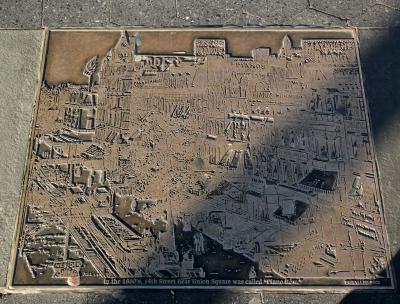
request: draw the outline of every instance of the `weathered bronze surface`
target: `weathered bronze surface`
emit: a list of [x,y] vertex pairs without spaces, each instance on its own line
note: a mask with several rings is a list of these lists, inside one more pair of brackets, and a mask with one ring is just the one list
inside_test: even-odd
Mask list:
[[351,31],[264,31],[177,31],[86,32],[68,31],[51,32],[45,74],[38,103],[25,184],[13,281],[13,286],[99,286],[249,287],[276,286],[317,287],[391,287],[392,283],[382,205],[367,107],[363,92],[356,42]]

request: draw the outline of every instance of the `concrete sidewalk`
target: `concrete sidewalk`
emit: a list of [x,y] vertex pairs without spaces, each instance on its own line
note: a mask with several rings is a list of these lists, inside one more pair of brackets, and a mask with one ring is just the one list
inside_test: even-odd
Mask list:
[[383,27],[396,26],[400,24],[400,3],[396,0],[361,0],[351,1],[329,0],[293,0],[289,1],[269,0],[255,0],[251,1],[225,0],[218,1],[198,0],[146,0],[89,0],[85,1],[73,0],[2,0],[0,4],[0,28],[21,28],[38,29],[44,26],[53,27],[97,27],[104,26],[109,27],[134,25],[153,26],[193,26],[216,25],[256,26],[275,25],[347,26],[368,27]]
[[[361,58],[367,96],[371,111],[373,132],[380,171],[390,245],[396,266],[399,259],[397,253],[400,247],[400,224],[398,218],[400,211],[400,191],[399,182],[400,155],[397,150],[400,145],[400,77],[400,0],[367,0],[347,1],[335,0],[251,1],[163,0],[159,1],[147,0],[90,0],[86,1],[68,0],[63,1],[37,0],[1,0],[0,5],[0,66],[0,165],[2,177],[0,181],[0,261],[0,293],[6,282],[6,276],[18,209],[32,115],[32,110],[38,80],[44,25],[51,28],[66,27],[81,27],[158,26],[208,26],[212,25],[253,26],[281,25],[296,26],[357,26],[360,43]],[[209,291],[205,292],[169,291],[149,291],[115,292],[111,294],[62,294],[0,295],[0,303],[179,303],[307,303],[400,303],[400,294],[347,295],[339,294],[270,294],[266,292],[249,293]]]

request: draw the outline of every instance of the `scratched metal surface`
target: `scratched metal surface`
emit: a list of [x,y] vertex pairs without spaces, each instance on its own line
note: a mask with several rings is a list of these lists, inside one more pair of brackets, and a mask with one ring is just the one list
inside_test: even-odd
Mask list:
[[[232,51],[247,40],[222,31],[215,33],[185,31],[184,37],[174,32],[169,44],[157,43],[157,51],[144,41],[152,34],[145,31],[115,32],[101,45],[91,44],[94,57],[88,54],[84,46],[74,45],[75,53],[52,54],[63,51],[49,43],[47,67],[38,103],[24,192],[13,280],[13,287],[33,286],[198,287],[228,287],[363,288],[392,288],[392,282],[383,209],[367,108],[362,85],[356,41],[351,31],[245,31],[253,48],[244,55],[231,55]],[[72,56],[84,58],[84,62],[62,80],[56,69],[65,69],[73,60]],[[55,31],[49,36],[65,35],[67,45],[79,31]],[[191,47],[182,47],[188,33],[192,33]],[[160,31],[157,35],[170,37],[172,32]],[[111,45],[108,51],[103,51],[104,43]],[[61,63],[53,58],[65,56]],[[50,81],[51,77],[58,78],[57,84]],[[268,37],[268,46],[260,33]]]

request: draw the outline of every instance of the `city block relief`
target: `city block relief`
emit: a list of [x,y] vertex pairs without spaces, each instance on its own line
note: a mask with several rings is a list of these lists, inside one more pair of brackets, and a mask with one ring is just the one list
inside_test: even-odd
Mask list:
[[122,32],[119,42],[102,58],[94,56],[81,68],[88,81],[82,85],[70,83],[52,84],[42,81],[25,184],[14,270],[13,285],[102,286],[162,287],[167,286],[222,287],[301,286],[391,286],[385,225],[366,102],[363,94],[355,39],[304,39],[295,48],[289,34],[284,37],[277,53],[266,47],[255,48],[249,57],[234,57],[229,54],[229,43],[224,39],[194,38],[192,54],[179,52],[162,55],[140,53],[137,33]]

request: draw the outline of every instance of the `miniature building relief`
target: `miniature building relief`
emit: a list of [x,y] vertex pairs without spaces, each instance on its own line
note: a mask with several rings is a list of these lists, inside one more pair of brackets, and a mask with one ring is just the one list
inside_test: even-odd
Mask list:
[[193,39],[193,54],[146,55],[138,51],[135,34],[123,32],[119,41],[104,58],[92,57],[82,69],[88,84],[80,85],[68,83],[53,85],[44,82],[41,88],[25,187],[13,285],[74,285],[187,286],[389,286],[391,282],[382,204],[366,107],[361,84],[355,39],[303,39],[298,47],[293,47],[290,34],[284,37],[279,51],[274,53],[264,47],[253,49],[251,57],[236,57],[229,55],[228,43],[223,39]]

